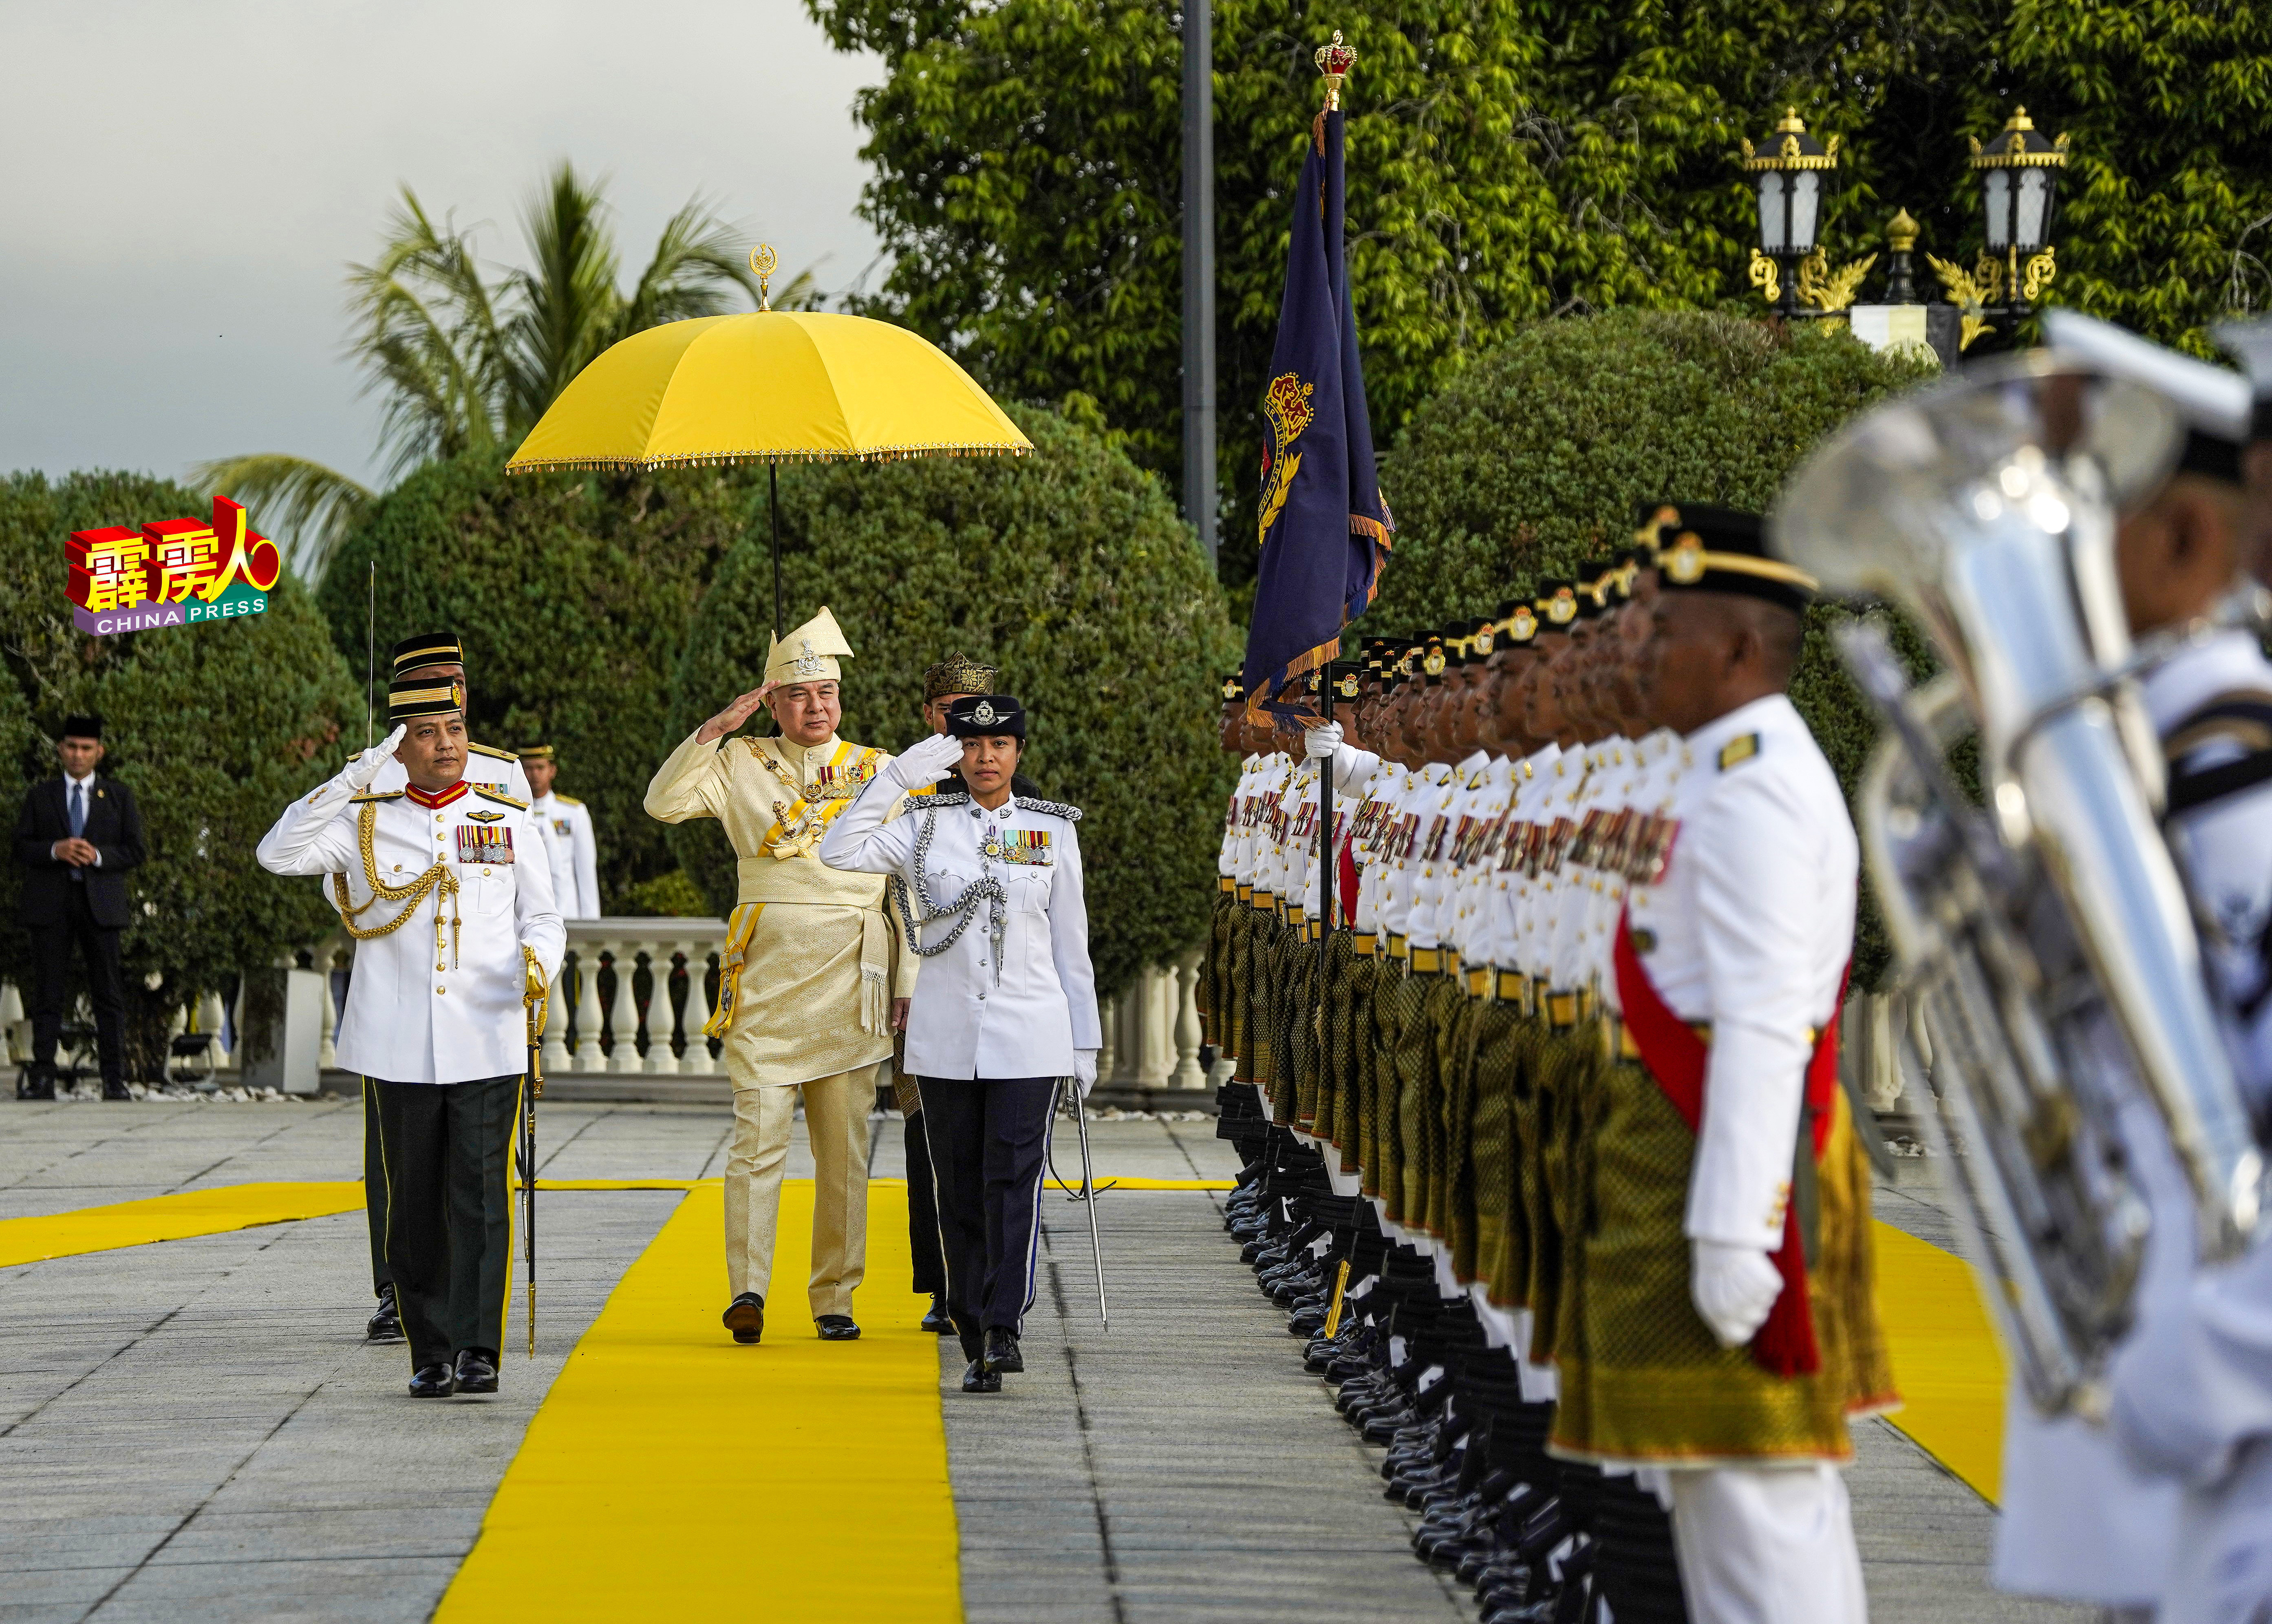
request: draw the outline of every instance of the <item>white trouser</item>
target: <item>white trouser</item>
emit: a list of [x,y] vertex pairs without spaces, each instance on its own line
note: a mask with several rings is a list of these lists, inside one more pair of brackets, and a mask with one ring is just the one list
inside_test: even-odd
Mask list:
[[2212,1488],[2187,1490],[2178,1521],[2175,1558],[2158,1624],[2256,1624],[2272,1617],[2272,1440],[2257,1439],[2242,1449],[2234,1469]]
[[1694,1624],[1866,1624],[1867,1603],[1842,1473],[1827,1463],[1800,1465],[1689,1469],[1670,1471],[1674,1538],[1688,1613]]

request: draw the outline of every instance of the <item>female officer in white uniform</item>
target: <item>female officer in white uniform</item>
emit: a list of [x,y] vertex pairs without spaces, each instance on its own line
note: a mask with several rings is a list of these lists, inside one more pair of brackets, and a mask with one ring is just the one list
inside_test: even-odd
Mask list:
[[[823,862],[840,869],[887,874],[917,954],[926,960],[908,1010],[905,1066],[920,1079],[953,1320],[969,1364],[962,1381],[965,1392],[998,1392],[1001,1374],[1023,1370],[1018,1335],[1032,1298],[1045,1140],[1058,1080],[1072,1076],[1084,1096],[1094,1082],[1101,1029],[1089,956],[1076,809],[1011,791],[1028,730],[1023,706],[1008,695],[970,695],[953,702],[946,730],[895,758],[833,824],[819,848]],[[958,764],[965,788],[910,802],[908,816],[886,823],[901,793],[923,789]]]

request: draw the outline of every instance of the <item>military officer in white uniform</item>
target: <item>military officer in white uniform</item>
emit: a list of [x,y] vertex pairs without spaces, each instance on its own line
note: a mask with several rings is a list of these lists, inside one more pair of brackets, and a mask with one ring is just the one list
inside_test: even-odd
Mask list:
[[[364,1178],[367,1194],[367,1223],[377,1305],[366,1327],[367,1340],[385,1343],[402,1337],[395,1294],[384,1256],[386,1183],[378,1156],[376,1096],[366,1089],[364,1118]],[[391,651],[392,680],[415,678],[430,685],[456,682],[464,689],[466,676],[461,643],[454,632],[415,634],[395,642]],[[464,778],[475,786],[486,786],[526,804],[532,800],[531,786],[517,759],[512,753],[467,740]],[[368,786],[375,794],[403,791],[409,781],[401,762],[390,756],[382,760],[377,775]]]
[[[833,868],[893,876],[916,953],[927,960],[908,1010],[905,1064],[921,1081],[948,1275],[950,1307],[968,1358],[964,1391],[998,1392],[1002,1374],[1023,1370],[1018,1335],[1032,1296],[1046,1134],[1059,1079],[1072,1077],[1083,1097],[1095,1081],[1101,1032],[1088,945],[1076,808],[1012,794],[1012,782],[1027,736],[1026,711],[1014,697],[967,696],[950,707],[947,734],[923,740],[895,761],[837,819],[821,842],[821,859]],[[906,792],[928,786],[958,761],[965,789],[910,802],[908,816],[886,822]]]
[[546,842],[556,892],[564,920],[591,920],[602,917],[596,869],[596,844],[590,809],[580,800],[557,791],[557,764],[555,748],[548,744],[522,748],[518,758],[533,791],[530,812]]
[[[388,1195],[384,1259],[393,1281],[412,1358],[414,1397],[496,1392],[511,1267],[510,1159],[527,1066],[524,999],[549,985],[562,959],[565,939],[541,842],[522,801],[468,780],[462,683],[412,678],[391,685],[389,739],[288,808],[258,848],[258,861],[276,874],[328,876],[334,900],[360,947],[336,1045],[340,1065],[363,1075],[377,1108],[381,1165]],[[406,787],[388,792],[368,789],[390,760],[404,768]]]

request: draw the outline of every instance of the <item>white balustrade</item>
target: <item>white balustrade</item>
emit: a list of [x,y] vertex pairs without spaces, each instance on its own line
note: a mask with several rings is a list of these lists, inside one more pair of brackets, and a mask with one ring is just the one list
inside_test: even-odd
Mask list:
[[564,1073],[571,1069],[572,1061],[565,1042],[570,1014],[566,1007],[565,986],[567,974],[564,954],[561,969],[555,974],[549,994],[540,1051],[541,1063],[545,1072],[550,1074]]
[[673,1020],[669,982],[672,973],[671,955],[675,950],[672,940],[665,939],[648,943],[652,983],[646,1025],[649,1042],[639,1069],[646,1074],[676,1071],[676,1059],[672,1051]]
[[577,989],[574,1005],[576,1038],[572,1067],[578,1072],[593,1072],[604,1069],[600,1043],[602,1020],[597,989],[602,947],[597,940],[579,940],[573,932],[577,927],[572,924],[569,947],[577,955]]
[[1174,1037],[1177,1062],[1168,1085],[1178,1089],[1204,1089],[1208,1081],[1200,1068],[1197,1059],[1201,1041],[1201,1029],[1195,997],[1200,964],[1201,952],[1196,948],[1178,961],[1175,968],[1176,989]]
[[708,1073],[722,1067],[722,1059],[713,1059],[703,1029],[710,1020],[713,1011],[706,984],[713,947],[708,940],[686,941],[688,986],[683,1018],[685,1049],[677,1064],[680,1074]]

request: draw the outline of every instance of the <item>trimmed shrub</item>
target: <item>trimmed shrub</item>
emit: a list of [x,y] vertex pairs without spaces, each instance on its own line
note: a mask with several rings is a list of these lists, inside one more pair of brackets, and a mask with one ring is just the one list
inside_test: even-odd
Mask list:
[[[349,748],[348,719],[360,730],[360,697],[307,593],[287,574],[261,617],[97,639],[77,632],[64,595],[64,543],[70,531],[206,513],[211,505],[172,483],[132,475],[89,472],[51,482],[37,473],[0,478],[0,644],[11,681],[0,682],[0,812],[12,823],[28,785],[57,771],[50,743],[64,714],[90,709],[103,715],[108,752],[103,768],[134,791],[146,827],[149,858],[129,879],[137,912],[123,939],[132,1074],[152,1078],[161,1071],[169,1016],[190,999],[328,933],[337,917],[313,881],[270,876],[253,860],[256,845],[289,801],[338,769]],[[27,941],[15,924],[20,871],[0,864],[0,971],[28,989]]]
[[[1670,498],[1765,511],[1788,475],[1821,438],[1871,403],[1935,375],[1929,363],[1873,352],[1842,330],[1789,332],[1723,313],[1625,311],[1536,324],[1484,357],[1417,412],[1385,469],[1401,523],[1395,550],[1365,626],[1394,634],[1485,611],[1543,575],[1567,573],[1587,556],[1627,546],[1637,503]],[[1876,722],[1837,660],[1829,629],[1852,610],[1826,603],[1811,612],[1805,653],[1791,692],[1850,797],[1875,737]],[[1853,970],[1858,990],[1880,985],[1890,952],[1865,886]],[[1922,664],[1923,642],[1908,633],[1902,646]]]
[[[827,603],[858,654],[845,663],[844,736],[896,752],[919,737],[922,671],[953,647],[1000,666],[1005,688],[1025,700],[1032,716],[1026,772],[1051,797],[1080,805],[1093,951],[1101,992],[1117,992],[1144,965],[1170,962],[1203,939],[1222,805],[1234,774],[1214,738],[1214,675],[1236,662],[1239,647],[1209,565],[1158,483],[1093,431],[1045,408],[1013,411],[1037,448],[1031,457],[790,466],[780,475],[787,622],[793,626]],[[772,581],[760,471],[755,527],[725,559],[695,617],[673,686],[665,750],[761,678],[772,617]],[[721,914],[735,896],[731,852],[713,819],[674,829],[673,846]]]

